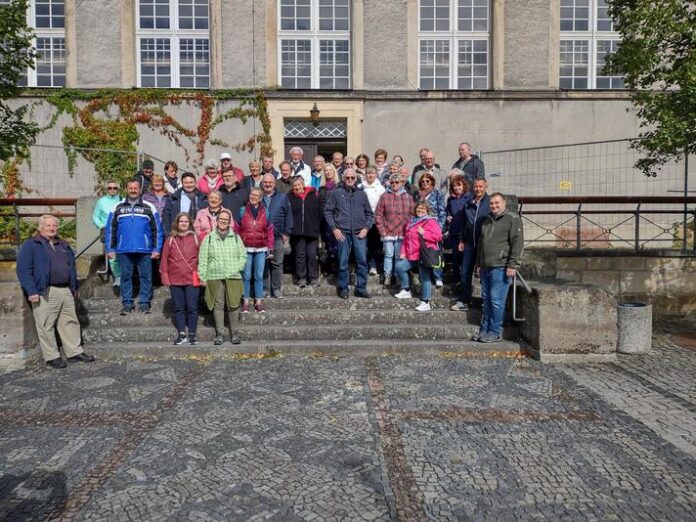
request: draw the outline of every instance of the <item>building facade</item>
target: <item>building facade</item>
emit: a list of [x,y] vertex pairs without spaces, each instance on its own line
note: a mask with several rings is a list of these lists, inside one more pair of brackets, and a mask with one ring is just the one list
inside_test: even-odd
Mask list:
[[[621,79],[602,74],[605,55],[616,48],[618,37],[608,16],[605,0],[99,0],[32,0],[28,19],[36,29],[36,44],[40,54],[36,69],[28,73],[25,85],[46,87],[227,89],[267,86],[276,161],[293,145],[302,145],[309,153],[342,150],[353,155],[383,147],[415,164],[419,147],[430,146],[446,166],[456,159],[458,144],[465,140],[481,151],[634,137],[639,127]],[[181,159],[178,153],[155,139],[148,146],[156,156]],[[320,111],[318,124],[307,124],[314,104]]]

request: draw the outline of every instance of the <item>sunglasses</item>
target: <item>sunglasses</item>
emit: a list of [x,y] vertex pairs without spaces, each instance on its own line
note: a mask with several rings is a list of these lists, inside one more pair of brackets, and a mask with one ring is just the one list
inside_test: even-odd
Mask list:
[[108,185],[107,190],[118,190],[118,187],[116,186],[109,186]]
[[420,181],[421,184],[431,184],[432,182],[431,180],[425,179]]
[[346,180],[355,180],[358,178],[354,176],[347,176],[343,178]]

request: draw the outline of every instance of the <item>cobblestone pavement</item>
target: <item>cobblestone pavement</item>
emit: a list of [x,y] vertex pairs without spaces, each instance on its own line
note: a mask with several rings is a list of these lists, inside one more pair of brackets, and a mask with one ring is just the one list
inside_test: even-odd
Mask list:
[[612,365],[545,365],[526,359],[443,356],[357,358],[284,358],[204,363],[196,361],[133,361],[72,365],[62,372],[37,369],[0,376],[0,520],[287,520],[696,520],[696,355],[657,335],[653,354],[621,358]]

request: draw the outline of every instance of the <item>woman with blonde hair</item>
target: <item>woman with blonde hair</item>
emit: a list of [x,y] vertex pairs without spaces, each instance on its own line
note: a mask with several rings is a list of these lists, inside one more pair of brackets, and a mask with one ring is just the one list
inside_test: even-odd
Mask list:
[[406,227],[403,241],[401,246],[400,259],[396,265],[396,272],[401,284],[401,291],[394,296],[399,299],[405,299],[413,297],[410,290],[409,270],[417,268],[421,285],[421,299],[415,310],[424,312],[432,309],[430,302],[432,290],[433,267],[426,266],[421,257],[421,240],[423,240],[426,248],[439,250],[439,244],[442,239],[442,230],[436,219],[430,215],[431,210],[427,202],[421,201],[415,205],[412,219]]
[[[178,214],[174,219],[170,235],[164,242],[159,269],[162,284],[169,287],[177,336],[174,345],[180,345],[187,342],[191,345],[197,345],[196,337],[198,314],[199,283],[197,279],[198,259],[200,243],[194,230],[188,213],[183,212]],[[188,335],[185,333],[188,325]]]
[[150,180],[150,185],[148,190],[143,195],[143,200],[152,204],[160,215],[160,219],[161,219],[163,212],[169,198],[169,194],[166,189],[164,177],[159,174],[153,174]]
[[258,161],[252,160],[249,164],[249,176],[245,177],[242,184],[242,188],[245,188],[249,190],[253,188],[261,188],[261,183],[263,176],[261,165]]
[[215,229],[217,217],[223,209],[222,202],[222,194],[219,190],[215,189],[208,194],[208,206],[199,210],[196,215],[194,223],[194,228],[201,242],[205,236]]

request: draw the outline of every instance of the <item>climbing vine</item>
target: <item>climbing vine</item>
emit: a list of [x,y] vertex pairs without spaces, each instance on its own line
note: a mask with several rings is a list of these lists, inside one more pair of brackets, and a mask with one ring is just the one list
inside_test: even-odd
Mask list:
[[[237,151],[259,150],[260,154],[271,153],[270,120],[264,91],[247,89],[212,91],[191,91],[152,89],[113,89],[90,92],[74,89],[49,90],[27,89],[26,94],[42,97],[56,110],[42,132],[55,127],[61,115],[66,114],[72,118],[72,125],[64,127],[62,139],[70,173],[74,172],[78,154],[94,165],[99,187],[109,178],[123,182],[132,177],[137,167],[138,126],[143,126],[162,135],[183,150],[186,162],[195,166],[201,165],[205,157],[206,146],[210,144],[227,147]],[[221,139],[212,138],[214,129],[224,122],[235,118],[245,123],[254,117],[261,123],[261,130],[240,144],[230,144]],[[23,189],[19,175],[22,158],[3,165],[1,176],[6,195],[17,194]],[[181,123],[170,113],[171,109],[183,105],[190,106],[199,112],[198,124],[190,128]],[[215,107],[221,101],[236,101],[238,105],[214,117]]]

